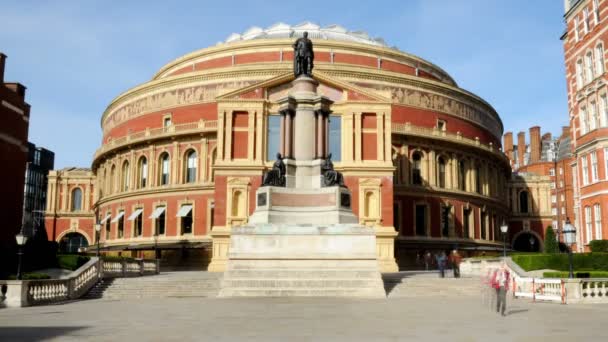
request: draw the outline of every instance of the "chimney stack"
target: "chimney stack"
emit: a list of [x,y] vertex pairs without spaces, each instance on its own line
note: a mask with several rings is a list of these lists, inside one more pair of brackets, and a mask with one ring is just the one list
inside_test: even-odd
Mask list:
[[546,133],[542,135],[541,141],[552,140],[552,134],[550,133]]
[[535,163],[540,161],[541,157],[541,141],[540,126],[534,126],[529,129],[530,137],[530,164]]
[[570,126],[562,126],[562,133],[560,138],[564,138],[569,136],[570,134]]
[[523,167],[524,165],[524,156],[526,151],[525,136],[525,132],[519,132],[518,135],[518,144],[517,148],[518,154],[518,163],[519,167]]
[[4,78],[5,64],[6,58],[7,56],[1,52],[0,53],[0,84],[4,83]]
[[503,144],[504,152],[510,161],[512,165],[516,162],[513,159],[513,133],[511,132],[506,132],[503,137]]

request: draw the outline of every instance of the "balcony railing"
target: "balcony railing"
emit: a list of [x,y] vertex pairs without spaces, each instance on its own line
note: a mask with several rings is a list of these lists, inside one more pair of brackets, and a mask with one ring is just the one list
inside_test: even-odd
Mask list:
[[145,130],[136,132],[131,132],[125,136],[109,140],[102,145],[94,154],[94,160],[106,152],[126,145],[146,141],[152,139],[159,139],[172,136],[215,131],[217,130],[217,120],[198,120],[200,121],[189,123],[172,125],[158,128],[146,128]]

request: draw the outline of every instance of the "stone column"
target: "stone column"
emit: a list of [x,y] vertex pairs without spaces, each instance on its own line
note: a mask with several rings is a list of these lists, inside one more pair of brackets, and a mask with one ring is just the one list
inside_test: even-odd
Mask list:
[[320,157],[325,158],[329,153],[329,113],[323,113],[323,149],[322,147],[323,155]]
[[316,117],[316,152],[315,159],[318,159],[323,158],[324,146],[324,130],[323,132],[324,125],[324,121],[325,119],[323,114],[319,111],[317,111],[315,115]]
[[293,155],[296,160],[313,160],[315,156],[314,145],[315,116],[313,108],[305,106],[298,106],[293,124],[295,128],[293,131],[293,142],[298,142],[293,144]]
[[[281,111],[280,114],[280,143],[279,150],[282,156],[286,158],[286,118],[285,111]],[[268,159],[271,159],[271,156],[267,156]]]
[[293,117],[291,112],[287,112],[286,116],[285,143],[285,155],[289,158],[293,158],[292,138],[293,132]]
[[361,112],[356,112],[354,115],[355,124],[354,135],[355,139],[354,143],[355,153],[355,161],[358,162],[362,160],[362,148],[361,144],[362,132],[362,116]]

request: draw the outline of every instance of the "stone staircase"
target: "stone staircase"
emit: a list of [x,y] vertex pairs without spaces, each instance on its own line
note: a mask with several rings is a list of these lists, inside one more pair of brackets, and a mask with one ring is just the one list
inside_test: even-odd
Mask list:
[[[247,296],[321,296],[350,297],[362,288],[371,288],[378,280],[373,271],[359,270],[355,271],[333,270],[282,270],[251,271],[246,269],[230,271],[230,277],[222,280],[224,274],[201,271],[166,272],[153,276],[126,278],[102,279],[82,298],[89,299],[117,300],[145,298],[190,297],[217,297],[220,291],[220,281],[230,281],[231,288]],[[481,283],[477,277],[464,277],[455,279],[446,271],[446,278],[439,278],[437,272],[409,271],[405,272],[383,274],[382,278],[388,298],[433,296],[437,297],[478,296],[481,292]],[[274,288],[270,293],[267,288]]]
[[309,261],[305,264],[288,261],[250,261],[236,261],[230,265],[223,278],[219,297],[289,297],[293,296],[308,297],[360,297],[381,298],[385,297],[382,280],[376,267],[371,267],[367,261],[339,261],[325,260]]
[[86,299],[98,299],[113,300],[143,298],[191,297],[216,297],[219,291],[219,286],[222,273],[215,273],[200,271],[184,271],[182,272],[164,272],[158,275],[133,278],[117,278],[103,279],[94,286],[83,298]]
[[437,270],[433,272],[417,271],[404,272],[383,274],[385,289],[389,298],[408,297],[421,297],[425,296],[442,297],[477,296],[481,294],[481,280],[477,277],[469,277],[453,278],[451,271],[446,273],[446,278],[439,278]]

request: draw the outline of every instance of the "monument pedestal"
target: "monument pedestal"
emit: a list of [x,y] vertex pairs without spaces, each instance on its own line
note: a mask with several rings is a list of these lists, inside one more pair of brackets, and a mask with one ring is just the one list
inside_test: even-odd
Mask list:
[[[288,97],[278,102],[287,123],[283,123],[281,150],[287,157],[283,165],[278,161],[272,173],[275,178],[285,177],[285,187],[263,186],[256,191],[256,209],[249,219],[249,224],[231,228],[227,260],[220,257],[222,247],[220,243],[227,237],[220,232],[214,232],[214,262],[210,266],[210,270],[218,269],[225,264],[226,270],[221,284],[220,297],[254,296],[313,296],[386,297],[377,256],[376,232],[373,228],[360,225],[351,208],[351,195],[348,189],[338,186],[323,187],[323,168],[326,175],[337,175],[329,162],[322,164],[327,155],[328,117],[330,100],[317,94],[316,90],[318,83],[310,77],[302,76],[294,80]],[[215,233],[218,237],[218,256],[215,255]]]
[[219,297],[258,296],[316,296],[385,298],[385,292],[376,257],[375,233],[372,228],[354,224],[320,225],[259,224],[251,226],[233,227],[231,234],[231,243],[227,268],[225,272]]

